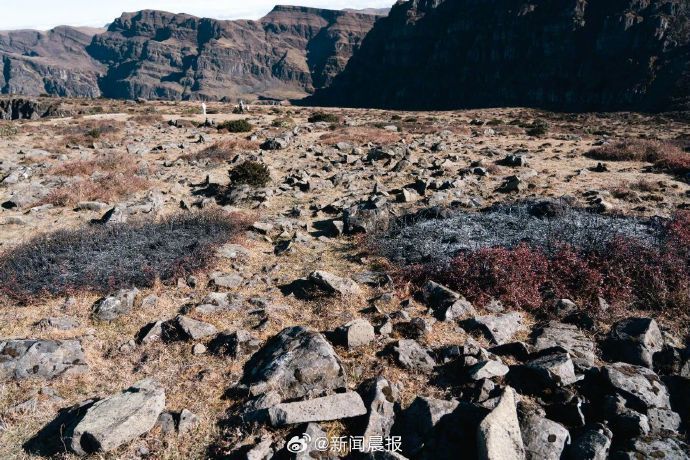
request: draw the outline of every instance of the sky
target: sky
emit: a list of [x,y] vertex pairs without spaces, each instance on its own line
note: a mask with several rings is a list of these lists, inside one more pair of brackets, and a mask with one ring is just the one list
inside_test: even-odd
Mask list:
[[21,29],[27,28],[44,30],[60,25],[101,27],[111,21],[125,11],[130,12],[145,9],[155,9],[219,19],[257,19],[269,12],[275,4],[286,4],[335,9],[352,8],[378,8],[391,6],[395,0],[99,0],[0,0],[2,11],[0,15],[0,30]]

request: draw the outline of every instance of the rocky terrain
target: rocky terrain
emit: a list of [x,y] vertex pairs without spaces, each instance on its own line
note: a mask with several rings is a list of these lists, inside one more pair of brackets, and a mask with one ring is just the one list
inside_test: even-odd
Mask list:
[[[0,122],[0,458],[76,458],[90,454],[103,458],[320,458],[427,459],[464,458],[521,459],[688,458],[687,425],[690,420],[690,359],[687,300],[690,284],[642,286],[635,298],[607,288],[592,297],[558,297],[562,290],[538,286],[536,301],[509,268],[531,265],[532,260],[503,257],[490,265],[505,272],[486,291],[435,271],[409,273],[409,268],[454,257],[477,245],[480,257],[496,246],[528,254],[520,243],[548,246],[547,234],[584,236],[584,244],[608,245],[615,229],[643,242],[672,241],[674,272],[687,274],[688,237],[677,223],[690,203],[686,158],[690,135],[686,122],[672,115],[606,114],[559,114],[519,108],[434,112],[247,106],[210,102],[205,118],[198,103],[63,100],[60,117]],[[560,269],[565,276],[592,271],[572,255]],[[626,258],[631,273],[644,256]],[[124,20],[110,29],[135,26]]]
[[48,32],[24,31],[0,32],[0,56],[4,69],[0,77],[0,93],[36,96],[43,94],[73,97],[94,97],[103,96],[127,99],[204,99],[215,100],[265,97],[279,99],[304,97],[316,88],[325,87],[342,70],[352,54],[379,16],[374,12],[337,11],[287,6],[279,6],[259,21],[224,21],[149,10],[124,14],[112,22],[107,31],[59,27]]
[[526,106],[566,111],[617,110],[662,111],[688,109],[690,47],[689,8],[687,2],[674,0],[644,1],[618,0],[603,2],[538,0],[530,2],[507,0],[476,1],[412,0],[396,4],[388,17],[377,23],[336,84],[310,98],[307,104],[408,109],[443,109],[485,107]]

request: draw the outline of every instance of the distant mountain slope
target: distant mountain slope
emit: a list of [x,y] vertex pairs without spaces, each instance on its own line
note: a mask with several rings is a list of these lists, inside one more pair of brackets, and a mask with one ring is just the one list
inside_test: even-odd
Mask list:
[[605,110],[653,110],[690,109],[690,1],[681,0],[411,0],[396,4],[389,15],[377,23],[345,70],[330,87],[319,92],[305,103],[345,106],[427,109],[439,109],[520,105],[572,111]]
[[86,48],[92,40],[94,31],[62,26],[46,32],[27,30],[0,32],[0,59],[2,71],[0,75],[0,93],[21,94],[29,95],[52,94],[63,96],[75,96],[94,97],[100,95],[98,77],[106,68],[88,55]]
[[224,21],[150,10],[124,14],[109,25],[107,31],[92,36],[76,28],[62,27],[46,32],[26,31],[0,32],[0,54],[5,70],[0,80],[0,92],[33,95],[45,93],[66,96],[104,96],[116,98],[215,99],[261,96],[275,98],[302,97],[330,83],[335,75],[342,70],[352,54],[378,17],[370,14],[286,6],[279,6],[259,21]]

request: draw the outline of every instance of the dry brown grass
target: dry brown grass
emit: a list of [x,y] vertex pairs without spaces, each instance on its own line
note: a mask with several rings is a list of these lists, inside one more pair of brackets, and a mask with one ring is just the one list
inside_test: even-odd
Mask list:
[[344,142],[356,145],[362,145],[370,143],[375,144],[388,144],[396,142],[400,140],[402,136],[400,133],[393,132],[378,128],[370,127],[347,127],[340,128],[324,134],[319,137],[320,141],[325,144],[336,144],[340,142]]
[[118,121],[101,119],[95,120],[75,120],[69,124],[64,126],[55,133],[62,136],[65,144],[74,144],[79,145],[92,143],[96,141],[118,142],[122,141],[123,137],[124,122]]
[[206,161],[212,164],[218,164],[232,160],[239,154],[244,152],[256,150],[259,144],[256,142],[241,138],[218,142],[208,147],[186,156],[186,159],[192,161]]
[[93,179],[89,178],[79,179],[73,182],[56,188],[50,191],[48,195],[37,203],[37,205],[50,204],[57,206],[70,207],[84,201],[94,201],[112,203],[150,187],[151,182],[145,178],[137,176],[127,176],[121,173],[111,173]]
[[586,155],[593,159],[601,161],[631,161],[648,162],[653,163],[659,161],[667,155],[682,153],[678,147],[669,143],[656,140],[636,139],[627,139],[620,142],[606,144],[589,151]]

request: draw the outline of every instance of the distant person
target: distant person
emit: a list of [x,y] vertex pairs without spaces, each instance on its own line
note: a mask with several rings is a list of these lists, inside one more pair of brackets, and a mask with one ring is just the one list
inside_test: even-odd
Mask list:
[[207,107],[205,103],[203,101],[202,103],[202,110],[203,116],[206,116],[207,114]]

